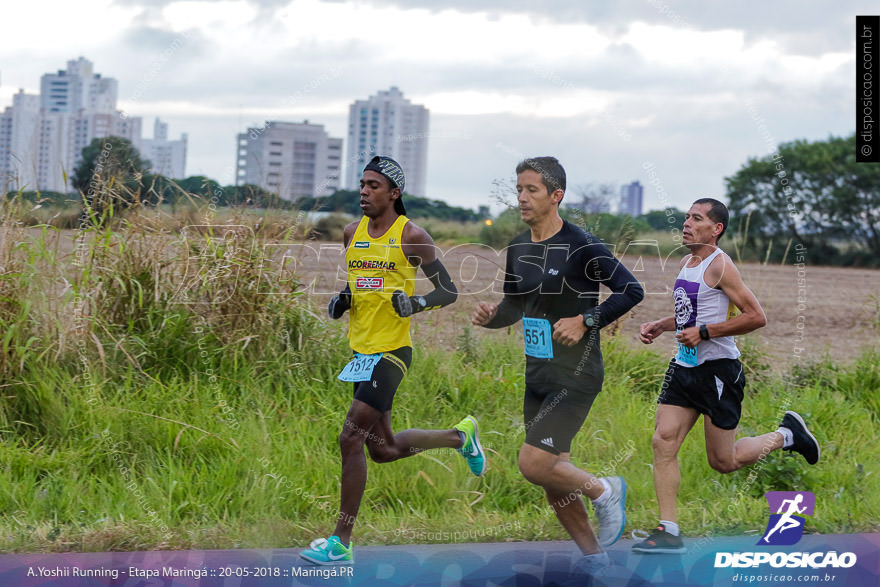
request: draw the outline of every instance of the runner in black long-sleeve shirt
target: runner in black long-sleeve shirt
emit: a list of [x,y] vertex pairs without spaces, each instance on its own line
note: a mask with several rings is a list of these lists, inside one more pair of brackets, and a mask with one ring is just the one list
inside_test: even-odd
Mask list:
[[[625,522],[626,484],[620,476],[599,479],[569,463],[571,440],[579,431],[602,384],[604,372],[599,341],[599,329],[621,317],[643,298],[643,288],[600,240],[561,218],[557,212],[565,190],[565,171],[554,157],[541,157],[523,160],[516,168],[518,200],[522,218],[530,229],[513,239],[508,247],[503,299],[499,305],[480,302],[472,318],[474,324],[491,328],[509,326],[522,318],[527,359],[524,416],[526,439],[519,455],[519,468],[528,481],[543,487],[558,518],[585,555],[577,567],[588,572],[610,564],[602,547],[612,545],[621,535]],[[599,541],[593,534],[581,494],[592,499],[599,524]],[[613,294],[598,305],[600,283],[609,288]]]

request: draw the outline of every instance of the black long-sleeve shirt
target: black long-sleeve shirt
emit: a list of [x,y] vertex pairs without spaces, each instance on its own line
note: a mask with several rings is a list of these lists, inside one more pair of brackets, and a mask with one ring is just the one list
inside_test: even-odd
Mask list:
[[[548,320],[551,326],[559,319],[594,312],[596,327],[590,329],[578,343],[570,347],[552,341],[553,358],[538,358],[527,355],[526,383],[549,383],[571,388],[572,391],[596,392],[601,385],[604,371],[599,340],[599,329],[616,320],[642,300],[644,293],[640,284],[599,239],[564,220],[561,230],[550,238],[540,242],[531,242],[531,231],[525,231],[510,242],[507,252],[504,297],[495,316],[486,327],[493,328],[509,326],[524,317]],[[604,302],[598,304],[600,283],[613,292]]]

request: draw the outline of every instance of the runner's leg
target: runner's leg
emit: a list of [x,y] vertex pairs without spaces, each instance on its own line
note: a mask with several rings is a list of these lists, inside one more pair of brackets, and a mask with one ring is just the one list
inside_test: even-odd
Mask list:
[[597,477],[577,467],[569,462],[568,458],[561,458],[563,454],[567,455],[571,453],[554,454],[524,443],[519,454],[519,468],[526,479],[547,489],[567,495],[571,492],[580,492],[591,499],[595,499],[603,493],[604,487]]
[[684,439],[695,423],[700,414],[695,409],[659,403],[655,423],[655,430],[652,440],[654,458],[653,477],[660,513],[660,519],[677,523],[677,496],[681,479],[680,470],[677,456]]
[[[589,520],[588,513],[580,494],[563,492],[544,487],[545,494],[558,519],[580,549],[585,554],[597,553],[602,550],[599,545]],[[558,459],[568,462],[570,458],[570,453],[561,453]]]
[[[594,500],[602,495],[605,490],[603,483],[593,475],[577,467],[570,462],[571,442],[583,425],[596,394],[571,393],[565,388],[553,386],[527,385],[524,396],[523,415],[526,432],[526,439],[520,450],[518,461],[520,471],[529,482],[542,487],[561,524],[565,527],[585,555],[603,551],[590,523],[582,495]],[[598,393],[602,381],[596,381],[592,387]],[[623,524],[622,512],[618,521]]]
[[364,431],[370,430],[381,417],[383,413],[358,399],[354,399],[347,415],[339,440],[342,459],[340,510],[334,534],[344,544],[349,544],[353,526],[365,490],[367,471],[364,449],[366,438]]
[[776,431],[768,433],[755,437],[744,437],[736,440],[736,429],[730,430],[725,430],[714,425],[709,417],[704,417],[704,423],[707,458],[711,467],[720,473],[729,473],[754,463],[761,459],[770,452],[783,448],[783,439],[782,434]]
[[458,431],[453,428],[445,430],[408,429],[394,434],[391,425],[391,411],[383,414],[370,430],[366,438],[368,451],[372,460],[378,463],[385,463],[412,456],[422,451],[437,448],[460,448],[462,444],[461,438]]

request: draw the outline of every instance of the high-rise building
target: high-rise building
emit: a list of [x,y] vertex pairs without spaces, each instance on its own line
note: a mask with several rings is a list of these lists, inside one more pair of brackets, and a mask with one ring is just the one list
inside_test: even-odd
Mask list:
[[13,105],[6,108],[0,118],[0,191],[15,189],[20,185],[36,186],[39,167],[38,162],[40,151],[40,132],[41,128],[39,96],[26,94],[22,89],[13,96]]
[[428,143],[429,110],[421,105],[412,104],[396,86],[387,91],[381,91],[365,100],[358,100],[350,105],[345,184],[346,189],[358,189],[363,168],[374,155],[390,156],[400,163],[406,175],[405,191],[411,195],[426,196],[427,147]]
[[47,112],[52,113],[59,112],[76,113],[82,110],[101,112],[114,112],[116,107],[118,88],[117,80],[110,78],[104,78],[93,72],[93,64],[85,58],[81,57],[76,60],[68,61],[66,70],[60,70],[55,74],[44,74],[41,78],[41,107]]
[[152,173],[162,175],[169,178],[180,179],[185,177],[186,156],[188,135],[182,132],[180,140],[168,140],[168,125],[157,117],[154,124],[153,139],[142,139],[142,157],[150,161]]
[[637,180],[630,184],[621,186],[620,195],[620,201],[618,209],[618,213],[623,214],[627,214],[635,218],[642,214],[643,200],[643,187]]
[[65,174],[70,178],[81,157],[82,150],[96,138],[116,136],[128,139],[136,148],[141,149],[141,118],[124,116],[116,108],[118,84],[114,78],[105,78],[93,72],[93,63],[81,57],[67,62],[67,69],[41,76],[41,94],[28,95],[21,91],[13,98],[13,105],[0,114],[0,190],[37,190],[68,191],[71,185],[65,182]]
[[237,135],[237,160],[236,185],[252,184],[260,186],[286,200],[295,200],[304,196],[318,197],[331,194],[340,188],[342,138],[330,138],[323,125],[311,124],[306,120],[302,123],[267,121],[263,127],[253,128]]

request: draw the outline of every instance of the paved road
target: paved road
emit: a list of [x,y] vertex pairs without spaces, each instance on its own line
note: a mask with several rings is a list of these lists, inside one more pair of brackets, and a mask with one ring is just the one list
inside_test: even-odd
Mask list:
[[[631,541],[624,539],[608,550],[615,565],[600,576],[588,577],[573,572],[573,564],[579,554],[570,542],[539,542],[355,547],[355,565],[339,567],[316,567],[297,557],[298,549],[107,553],[20,554],[0,556],[0,586],[45,586],[208,587],[378,585],[518,586],[567,585],[626,586],[697,586],[750,584],[767,585],[824,585],[866,587],[880,586],[880,534],[812,535],[789,547],[760,547],[755,536],[687,539],[688,553],[682,556],[665,555],[641,556],[630,553]],[[763,552],[775,559],[756,568],[715,567],[731,560],[736,552]],[[771,566],[794,552],[821,553],[812,557],[818,568],[779,568]],[[835,560],[852,565],[845,569],[829,566]]]

